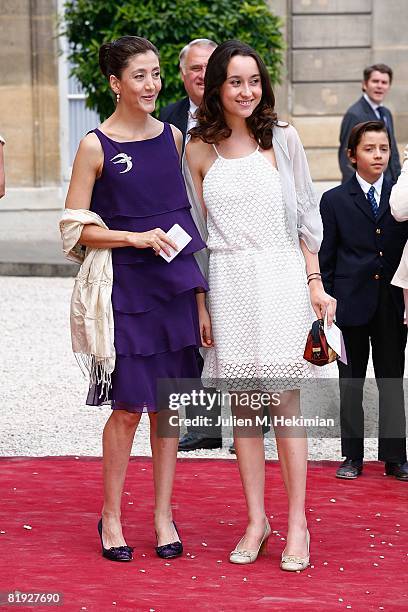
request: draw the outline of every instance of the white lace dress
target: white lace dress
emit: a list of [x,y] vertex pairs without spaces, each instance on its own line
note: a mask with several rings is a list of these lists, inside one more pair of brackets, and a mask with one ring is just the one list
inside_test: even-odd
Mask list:
[[229,388],[234,388],[240,379],[245,379],[244,389],[248,390],[248,379],[252,389],[276,390],[276,379],[280,379],[279,388],[297,388],[295,380],[314,377],[316,369],[302,358],[308,331],[315,316],[311,307],[307,285],[304,258],[298,243],[289,232],[279,173],[258,149],[250,155],[236,159],[225,159],[219,155],[205,177],[203,184],[203,194],[207,212],[209,263],[209,305],[215,347],[205,350],[203,379],[219,387],[221,379],[227,379]]

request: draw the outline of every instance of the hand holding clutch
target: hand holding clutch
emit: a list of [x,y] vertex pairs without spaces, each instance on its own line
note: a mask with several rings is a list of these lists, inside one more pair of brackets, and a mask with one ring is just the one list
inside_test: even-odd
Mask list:
[[324,324],[323,319],[319,319],[314,321],[308,335],[304,353],[304,359],[313,364],[313,365],[322,366],[326,365],[336,360],[338,356],[336,352],[329,346],[324,331]]

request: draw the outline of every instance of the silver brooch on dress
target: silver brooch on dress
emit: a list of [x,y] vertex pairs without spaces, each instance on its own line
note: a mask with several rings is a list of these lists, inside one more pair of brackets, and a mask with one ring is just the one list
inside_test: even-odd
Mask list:
[[120,174],[129,172],[132,168],[133,166],[132,161],[132,157],[128,155],[125,153],[119,153],[110,160],[112,162],[115,164],[126,164],[126,168],[119,173],[122,173]]

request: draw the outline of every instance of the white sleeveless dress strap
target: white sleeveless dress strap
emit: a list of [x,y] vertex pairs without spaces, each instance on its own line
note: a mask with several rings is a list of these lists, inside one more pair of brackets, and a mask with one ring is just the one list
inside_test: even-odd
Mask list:
[[215,145],[216,144],[212,144],[213,147],[216,153],[218,158],[222,158],[221,157]]
[[[220,155],[218,150],[215,145],[216,144],[212,144],[213,147],[216,153],[218,158],[223,159],[244,159],[242,158],[224,158]],[[260,146],[258,143],[257,147],[253,153],[258,152],[260,148]]]

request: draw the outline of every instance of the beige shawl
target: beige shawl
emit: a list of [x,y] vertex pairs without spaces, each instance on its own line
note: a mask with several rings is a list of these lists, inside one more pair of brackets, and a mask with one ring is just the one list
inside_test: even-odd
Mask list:
[[60,222],[60,228],[63,245],[63,251],[66,257],[74,262],[82,264],[76,278],[71,300],[70,318],[72,347],[76,358],[80,366],[84,366],[89,373],[91,383],[101,384],[101,397],[105,389],[105,398],[111,385],[111,375],[115,366],[114,329],[113,314],[111,298],[113,277],[112,258],[111,249],[97,248],[86,248],[85,252],[78,242],[80,238],[84,225],[91,224],[108,229],[106,225],[98,215],[86,209],[65,209]]

